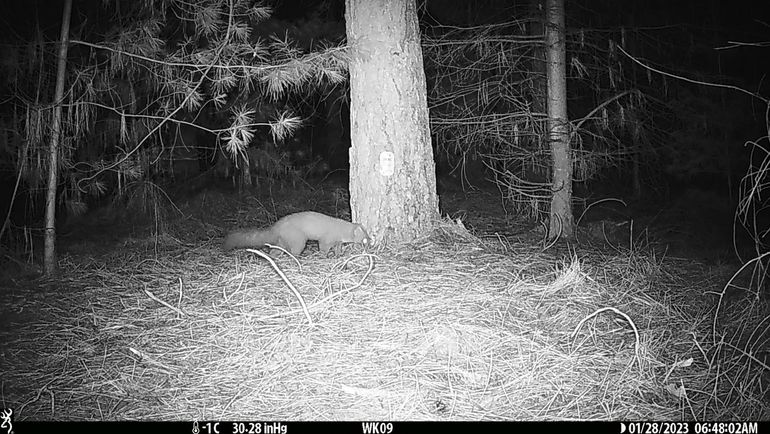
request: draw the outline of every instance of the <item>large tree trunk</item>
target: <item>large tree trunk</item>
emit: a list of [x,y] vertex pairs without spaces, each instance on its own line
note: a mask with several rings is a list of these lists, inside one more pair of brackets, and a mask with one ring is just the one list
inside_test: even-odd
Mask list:
[[553,163],[552,183],[553,195],[551,203],[549,233],[549,239],[553,240],[561,236],[568,239],[574,235],[574,219],[571,206],[572,194],[572,162],[569,138],[569,127],[567,111],[565,25],[564,0],[546,0],[546,43],[547,61],[549,134]]
[[54,100],[54,109],[51,130],[49,153],[49,174],[46,201],[45,232],[44,245],[44,274],[49,277],[55,274],[57,261],[56,254],[56,241],[55,220],[57,189],[58,178],[59,174],[58,161],[59,144],[61,133],[62,104],[69,40],[68,36],[69,31],[72,0],[66,0],[64,5],[61,29],[57,71],[57,77]]
[[364,225],[375,243],[409,241],[428,230],[439,216],[433,155],[430,139],[425,77],[416,12],[415,0],[346,0],[346,27],[351,58],[350,67],[351,111],[350,187],[352,219]]

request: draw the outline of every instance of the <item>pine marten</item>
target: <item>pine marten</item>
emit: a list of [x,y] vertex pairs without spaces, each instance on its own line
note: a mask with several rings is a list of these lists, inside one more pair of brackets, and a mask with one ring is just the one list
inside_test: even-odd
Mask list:
[[317,240],[320,252],[326,255],[330,249],[344,243],[361,243],[365,245],[370,244],[370,238],[362,225],[329,216],[317,212],[307,211],[287,215],[281,218],[273,225],[264,229],[238,230],[229,233],[224,240],[223,249],[228,250],[239,248],[261,248],[268,244],[276,245],[285,249],[293,255],[298,256],[304,249],[308,240]]

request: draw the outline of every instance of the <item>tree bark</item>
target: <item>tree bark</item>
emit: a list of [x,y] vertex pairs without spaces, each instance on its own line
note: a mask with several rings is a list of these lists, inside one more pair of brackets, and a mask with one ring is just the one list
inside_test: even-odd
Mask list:
[[574,235],[574,220],[571,203],[572,197],[572,174],[573,170],[569,137],[569,124],[567,110],[565,22],[564,0],[546,0],[546,47],[547,57],[549,134],[553,163],[552,184],[553,194],[551,203],[549,233],[548,239],[552,240],[561,237],[568,239]]
[[353,221],[364,224],[375,244],[409,241],[431,229],[439,215],[433,154],[430,138],[425,78],[415,0],[346,0],[346,24],[350,58],[351,119],[350,184],[351,209]]
[[55,219],[58,177],[59,173],[58,161],[59,143],[61,136],[62,102],[64,90],[69,39],[69,32],[72,0],[66,0],[64,4],[59,45],[56,86],[55,90],[53,116],[51,130],[49,152],[49,174],[46,201],[45,233],[44,244],[44,272],[46,276],[51,277],[56,273],[57,264]]

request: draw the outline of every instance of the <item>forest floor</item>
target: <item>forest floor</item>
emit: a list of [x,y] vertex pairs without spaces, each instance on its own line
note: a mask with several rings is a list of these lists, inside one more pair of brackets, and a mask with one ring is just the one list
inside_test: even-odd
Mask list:
[[442,198],[443,219],[432,233],[412,243],[366,250],[353,245],[338,257],[323,257],[312,244],[298,260],[278,255],[274,265],[250,251],[221,252],[220,243],[225,232],[236,227],[262,227],[291,212],[314,210],[348,219],[346,188],[339,185],[304,186],[272,185],[255,194],[236,195],[222,188],[205,188],[173,203],[149,190],[140,195],[152,219],[130,218],[105,209],[71,223],[61,239],[59,278],[39,279],[35,266],[18,259],[4,259],[5,276],[0,280],[0,364],[3,403],[21,420],[757,420],[770,420],[768,296],[751,287],[747,273],[726,285],[741,264],[730,253],[729,230],[722,226],[729,217],[706,192],[689,193],[651,212],[633,213],[593,208],[583,217],[575,242],[546,245],[542,227],[505,211],[495,191],[446,192]]

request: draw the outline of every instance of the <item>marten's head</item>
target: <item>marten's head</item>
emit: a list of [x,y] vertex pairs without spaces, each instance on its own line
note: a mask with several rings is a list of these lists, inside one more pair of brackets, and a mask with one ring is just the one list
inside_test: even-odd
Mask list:
[[354,222],[354,227],[352,237],[352,242],[356,243],[360,243],[365,246],[369,246],[371,244],[371,240],[368,234],[362,225]]

